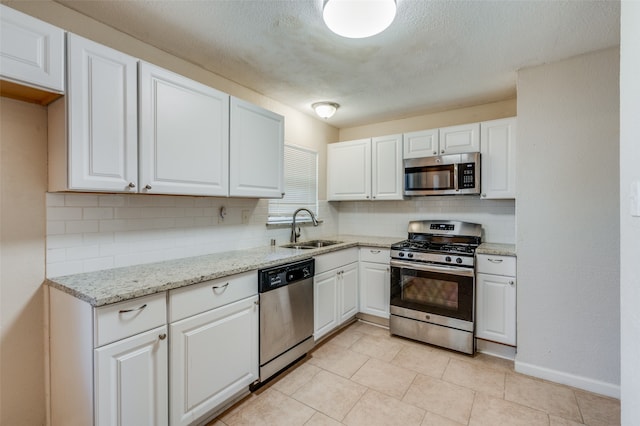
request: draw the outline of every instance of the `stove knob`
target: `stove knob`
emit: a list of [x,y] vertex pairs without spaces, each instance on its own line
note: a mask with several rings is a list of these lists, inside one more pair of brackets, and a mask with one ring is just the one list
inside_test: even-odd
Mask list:
[[461,258],[456,258],[456,263],[461,264],[463,262]]
[[447,256],[445,259],[446,262],[451,262],[452,260],[450,256]]
[[409,253],[407,256],[409,257],[407,258],[413,258],[413,256],[414,258],[413,253]]
[[404,257],[405,253],[404,252],[400,252],[399,255],[399,257]]

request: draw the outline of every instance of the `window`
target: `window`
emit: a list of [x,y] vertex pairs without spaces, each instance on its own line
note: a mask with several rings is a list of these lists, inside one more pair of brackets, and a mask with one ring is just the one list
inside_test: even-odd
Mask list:
[[[294,212],[299,208],[306,208],[312,211],[317,217],[318,211],[318,187],[317,183],[318,179],[317,152],[309,149],[291,145],[284,145],[284,188],[285,196],[281,199],[269,200],[269,214],[268,223],[272,224],[279,223],[290,223]],[[307,213],[302,211],[299,217],[301,221],[310,220]]]

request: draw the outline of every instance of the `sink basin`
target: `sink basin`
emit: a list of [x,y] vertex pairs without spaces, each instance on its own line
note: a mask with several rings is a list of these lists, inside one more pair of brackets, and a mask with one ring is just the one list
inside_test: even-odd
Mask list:
[[313,249],[325,247],[341,243],[341,241],[323,240],[313,240],[311,241],[301,242],[284,245],[282,247],[286,248],[303,249]]

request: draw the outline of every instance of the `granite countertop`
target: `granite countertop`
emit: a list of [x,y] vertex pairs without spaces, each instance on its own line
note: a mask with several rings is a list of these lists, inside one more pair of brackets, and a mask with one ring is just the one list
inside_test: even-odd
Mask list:
[[476,254],[502,255],[507,256],[516,256],[516,248],[515,244],[491,243],[483,243],[476,249]]
[[362,246],[386,248],[403,238],[342,235],[326,237],[322,239],[342,241],[342,243],[322,248],[304,250],[285,248],[277,246],[268,246],[246,249],[140,265],[64,276],[46,279],[46,284],[69,294],[97,307],[223,277],[244,272],[265,268],[304,259],[347,248]]

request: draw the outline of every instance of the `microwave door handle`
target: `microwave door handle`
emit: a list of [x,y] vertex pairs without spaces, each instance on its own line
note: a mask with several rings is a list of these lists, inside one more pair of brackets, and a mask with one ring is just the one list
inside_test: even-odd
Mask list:
[[458,174],[458,163],[455,163],[454,166],[454,188],[456,192],[459,191]]

